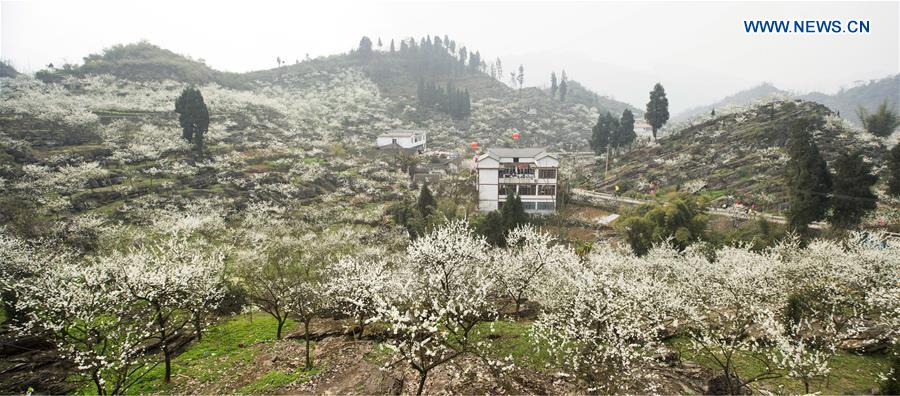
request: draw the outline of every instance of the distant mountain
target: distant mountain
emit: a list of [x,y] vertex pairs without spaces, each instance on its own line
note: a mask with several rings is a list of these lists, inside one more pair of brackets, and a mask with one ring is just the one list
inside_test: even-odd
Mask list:
[[779,97],[788,96],[789,93],[780,89],[769,83],[763,83],[759,85],[739,92],[714,103],[709,105],[696,107],[680,113],[672,118],[673,121],[683,121],[698,115],[711,113],[713,109],[720,111],[724,108],[735,106],[744,106],[760,100]]
[[692,108],[673,117],[672,121],[684,121],[699,115],[710,114],[713,108],[717,111],[737,106],[742,107],[758,101],[765,101],[778,98],[793,97],[822,104],[856,125],[862,125],[857,113],[859,106],[872,111],[886,99],[896,112],[900,112],[900,74],[893,76],[873,81],[847,89],[843,89],[837,93],[832,95],[816,92],[803,95],[798,95],[780,89],[769,83],[764,83],[755,87],[742,91],[709,105]]
[[844,89],[833,95],[816,92],[801,96],[801,98],[826,105],[832,110],[839,113],[843,117],[858,125],[862,124],[857,115],[860,106],[872,112],[886,99],[896,112],[900,112],[900,74],[892,76],[878,80],[872,80],[865,84],[848,89]]

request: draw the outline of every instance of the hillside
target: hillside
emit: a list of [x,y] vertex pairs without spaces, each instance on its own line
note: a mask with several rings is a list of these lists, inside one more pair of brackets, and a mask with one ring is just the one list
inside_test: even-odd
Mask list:
[[826,161],[833,161],[838,154],[853,148],[861,148],[872,162],[879,163],[886,150],[879,141],[839,118],[825,106],[812,102],[797,100],[780,100],[767,104],[753,106],[746,110],[716,117],[686,128],[675,134],[659,141],[659,145],[637,148],[612,161],[609,180],[598,184],[607,189],[614,183],[639,193],[648,193],[652,182],[656,182],[661,190],[681,189],[699,192],[711,199],[731,195],[763,205],[763,209],[778,213],[786,207],[785,165],[788,158],[785,147],[788,137],[788,127],[793,120],[802,117],[813,117],[823,120],[823,128],[815,132],[814,137]]
[[160,81],[169,80],[198,85],[213,83],[232,88],[245,87],[244,80],[239,74],[218,71],[211,68],[204,63],[159,47],[143,40],[137,43],[115,45],[106,49],[100,54],[91,54],[83,58],[83,65],[64,65],[62,69],[41,70],[35,76],[45,81],[59,81],[62,76],[70,75],[80,77],[91,75],[102,75],[106,74],[125,79],[136,81]]
[[900,112],[900,74],[893,76],[877,80],[872,80],[865,84],[848,89],[844,89],[835,94],[831,95],[815,92],[801,96],[802,99],[817,102],[825,105],[857,125],[862,125],[856,111],[860,106],[872,112],[886,99],[896,112]]
[[[724,378],[753,378],[763,366],[776,369],[752,384],[755,393],[810,393],[810,384],[788,375],[806,342],[783,324],[791,319],[794,295],[804,301],[827,294],[846,315],[847,333],[834,330],[832,309],[809,313],[809,329],[825,329],[828,354],[813,356],[832,376],[815,380],[812,392],[857,395],[869,391],[892,363],[886,351],[895,339],[899,243],[869,243],[881,234],[779,245],[777,254],[738,246],[714,250],[660,246],[640,257],[610,221],[621,213],[571,203],[570,182],[596,162],[593,153],[560,153],[561,168],[536,174],[542,195],[558,197],[557,213],[530,217],[518,201],[490,214],[479,212],[478,172],[436,150],[450,150],[465,160],[493,145],[543,146],[562,151],[583,151],[598,114],[621,111],[629,106],[573,85],[572,99],[562,103],[538,88],[513,89],[486,74],[482,63],[452,56],[453,41],[435,37],[404,44],[399,52],[365,49],[250,73],[230,74],[147,43],[119,46],[86,58],[85,64],[0,79],[0,394],[561,394],[722,394]],[[717,116],[620,155],[612,164],[617,180],[597,183],[599,174],[580,179],[595,189],[619,182],[629,194],[647,194],[652,181],[664,192],[682,188],[714,198],[729,193],[768,199],[775,211],[782,201],[785,128],[795,118],[814,116],[825,120],[816,138],[827,158],[856,145],[877,161],[884,149],[818,103],[788,100]],[[415,156],[374,148],[376,135],[398,127],[428,130],[428,151]],[[438,170],[424,183],[415,170],[432,165]]]
[[4,61],[0,61],[0,77],[15,77],[19,74],[17,70],[12,66],[8,63]]
[[[322,77],[353,70],[359,71],[377,87],[381,97],[390,101],[389,111],[397,116],[403,125],[433,131],[429,139],[437,149],[464,150],[473,140],[484,146],[497,144],[508,145],[516,144],[546,146],[567,150],[583,150],[587,145],[590,129],[599,114],[608,111],[619,114],[627,107],[640,114],[640,110],[591,91],[572,81],[571,100],[564,103],[551,99],[547,93],[535,88],[515,90],[484,72],[464,65],[461,70],[456,59],[446,48],[421,46],[404,52],[375,51],[364,55],[356,51],[308,60],[275,68],[239,74],[216,71],[203,63],[144,42],[133,44],[119,45],[86,57],[83,66],[39,72],[38,77],[47,82],[61,82],[64,76],[83,78],[87,76],[107,74],[123,79],[137,81],[170,81],[201,85],[213,84],[234,90],[256,92],[273,87],[280,87],[287,90],[304,89],[322,82]],[[468,119],[454,120],[441,112],[418,108],[416,89],[419,80],[443,86],[449,83],[458,89],[467,90],[472,98],[472,115]],[[511,131],[521,132],[523,138],[516,143],[509,139]]]
[[757,102],[764,102],[781,98],[795,97],[804,100],[823,104],[833,111],[856,125],[861,126],[861,121],[856,113],[860,106],[872,112],[886,99],[893,107],[895,112],[900,112],[900,75],[896,75],[877,80],[872,80],[865,84],[842,90],[834,94],[827,94],[816,92],[803,95],[799,95],[780,89],[769,83],[764,83],[752,88],[738,92],[712,104],[693,108],[680,113],[671,119],[676,122],[685,121],[695,117],[708,115],[713,108],[718,112],[729,112]]
[[708,115],[714,109],[718,112],[734,107],[745,106],[757,101],[771,99],[790,95],[787,91],[779,89],[770,83],[763,83],[757,86],[741,91],[709,105],[692,108],[678,114],[671,119],[674,121],[684,121],[699,115]]
[[[643,114],[644,110],[638,108],[626,103],[617,101],[607,96],[602,96],[594,92],[577,81],[573,80],[568,80],[568,89],[566,97],[566,101],[573,103],[581,104],[590,107],[594,107],[602,109],[616,115],[620,115],[626,108],[631,110],[634,115],[639,116]],[[545,90],[549,95],[549,88]]]

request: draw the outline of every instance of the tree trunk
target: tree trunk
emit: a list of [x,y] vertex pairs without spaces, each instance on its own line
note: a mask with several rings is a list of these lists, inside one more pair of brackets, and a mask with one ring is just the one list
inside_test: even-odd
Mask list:
[[416,396],[420,396],[423,392],[425,384],[427,377],[427,371],[421,371],[419,377],[419,381]]
[[171,354],[166,343],[164,342],[162,347],[164,355],[165,367],[165,378],[164,382],[168,384],[171,382]]
[[354,339],[358,339],[362,337],[364,332],[364,328],[365,322],[363,317],[359,317],[358,320],[358,330],[359,328],[358,338],[356,332],[354,332]]
[[194,322],[195,331],[196,331],[197,340],[200,341],[202,340],[202,329],[201,322],[200,318],[196,318]]
[[305,349],[306,369],[308,370],[312,369],[312,364],[310,356],[310,342],[309,323],[309,319],[304,321],[305,343]]
[[276,336],[277,340],[281,340],[282,338],[282,329],[285,322],[285,319],[278,318],[277,321],[277,332]]
[[105,388],[101,383],[101,379],[99,373],[99,371],[94,371],[92,374],[92,378],[97,389],[98,395],[105,395],[106,393]]

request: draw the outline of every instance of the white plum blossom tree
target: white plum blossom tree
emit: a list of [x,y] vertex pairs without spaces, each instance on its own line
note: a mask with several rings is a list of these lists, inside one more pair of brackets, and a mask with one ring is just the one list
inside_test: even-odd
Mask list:
[[[672,308],[678,304],[678,296],[668,288],[664,280],[655,276],[660,272],[654,261],[636,258],[629,252],[616,251],[606,246],[599,246],[585,262],[572,253],[551,268],[535,294],[543,309],[532,330],[536,338],[544,341],[547,348],[558,363],[583,383],[590,392],[607,393],[651,393],[657,391],[659,362],[655,356],[660,345],[661,330],[671,318]],[[675,252],[670,249],[665,252],[670,256]]]
[[375,301],[379,320],[387,324],[393,337],[386,343],[400,356],[400,361],[409,364],[419,375],[417,394],[423,393],[428,375],[432,369],[478,347],[477,343],[472,342],[472,330],[478,323],[491,320],[496,317],[496,308],[490,297],[495,291],[488,261],[488,245],[482,237],[476,237],[463,220],[453,220],[411,243],[405,259],[393,274],[390,291],[379,296]]
[[506,237],[508,248],[504,250],[500,249],[493,251],[492,258],[493,271],[499,291],[509,297],[514,303],[514,317],[518,318],[522,304],[532,297],[540,280],[548,275],[548,268],[559,266],[564,262],[576,259],[572,250],[560,244],[549,234],[538,231],[532,226],[520,226],[510,231]]
[[374,318],[377,314],[375,301],[378,297],[389,292],[390,278],[392,274],[386,261],[370,255],[359,257],[350,256],[342,258],[329,267],[327,277],[327,293],[339,311],[355,319],[356,324],[352,331],[354,337],[363,335],[366,323]]
[[222,254],[192,242],[187,235],[176,234],[144,243],[123,253],[114,253],[101,259],[116,269],[115,277],[120,284],[126,298],[142,309],[141,315],[149,319],[151,339],[159,343],[165,367],[165,383],[171,382],[171,359],[175,351],[173,347],[185,333],[185,328],[193,325],[195,334],[199,334],[207,324],[204,320],[206,314],[216,308],[224,294],[224,258]]
[[139,308],[132,304],[126,289],[122,288],[117,279],[117,269],[107,261],[83,262],[72,257],[60,258],[53,261],[39,263],[41,269],[18,285],[18,310],[25,313],[26,319],[17,327],[21,332],[46,336],[55,344],[62,358],[73,362],[78,371],[85,374],[93,382],[97,394],[122,394],[156,365],[144,354],[145,342],[152,332]]

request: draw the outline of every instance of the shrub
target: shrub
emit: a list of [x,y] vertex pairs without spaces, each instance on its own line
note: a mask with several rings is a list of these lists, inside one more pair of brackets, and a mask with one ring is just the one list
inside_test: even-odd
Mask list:
[[628,212],[616,222],[616,227],[632,248],[636,255],[643,255],[655,244],[667,242],[682,250],[692,243],[701,239],[704,235],[707,221],[707,217],[702,208],[701,201],[686,194],[679,194],[674,196],[670,202],[663,204],[654,203],[642,205]]

